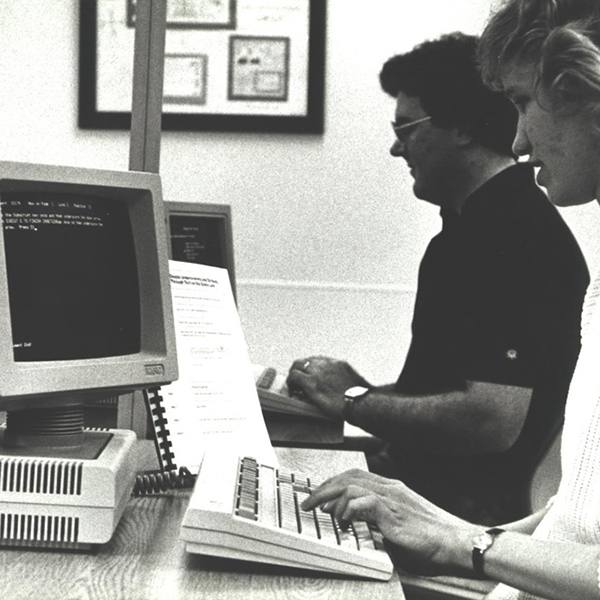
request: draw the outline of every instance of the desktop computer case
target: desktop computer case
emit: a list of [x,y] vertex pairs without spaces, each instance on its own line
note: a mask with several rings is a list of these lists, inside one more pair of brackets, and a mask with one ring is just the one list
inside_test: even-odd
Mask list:
[[0,545],[26,547],[84,548],[109,541],[117,525],[132,491],[136,473],[134,455],[135,433],[123,430],[104,430],[96,432],[107,436],[108,442],[96,459],[63,459],[39,457],[0,456]]

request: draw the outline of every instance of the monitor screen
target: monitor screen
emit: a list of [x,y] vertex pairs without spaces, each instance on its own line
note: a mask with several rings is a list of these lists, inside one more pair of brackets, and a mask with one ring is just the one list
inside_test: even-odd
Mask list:
[[170,257],[174,260],[225,268],[228,272],[234,297],[236,293],[231,209],[229,205],[185,202],[164,202],[168,233],[170,240],[169,251]]
[[24,191],[14,191],[3,194],[1,205],[14,356],[15,361],[48,361],[106,357],[137,353],[140,349],[140,319],[139,288],[134,240],[127,206],[122,200],[74,193],[51,193]]
[[112,171],[16,163],[0,163],[0,202],[2,218],[0,256],[0,409],[13,409],[72,398],[94,398],[164,384],[177,378],[177,370],[160,179],[156,174]]

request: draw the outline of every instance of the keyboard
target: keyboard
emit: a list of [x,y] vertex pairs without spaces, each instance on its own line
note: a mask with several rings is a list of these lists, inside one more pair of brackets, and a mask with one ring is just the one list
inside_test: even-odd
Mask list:
[[326,415],[317,407],[307,400],[303,399],[299,396],[290,394],[286,384],[287,375],[278,373],[276,369],[272,367],[264,367],[260,365],[253,365],[255,382],[261,406],[265,411],[277,412],[285,414],[291,414],[328,420],[331,418]]
[[381,534],[363,522],[353,522],[344,531],[329,514],[318,509],[314,511],[302,511],[299,507],[303,500],[319,482],[311,477],[294,473],[284,468],[265,465],[250,457],[206,453],[202,463],[191,499],[182,522],[180,537],[185,541],[188,552],[285,566],[378,580],[390,580],[393,570],[391,559],[385,550]]

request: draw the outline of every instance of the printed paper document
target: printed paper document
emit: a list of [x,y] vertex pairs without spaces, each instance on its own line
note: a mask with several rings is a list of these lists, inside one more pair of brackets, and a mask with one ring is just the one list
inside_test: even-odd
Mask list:
[[204,451],[232,451],[252,456],[273,466],[277,463],[262,414],[255,386],[253,371],[226,269],[170,260],[170,273],[179,367],[179,380],[163,388],[162,393],[173,452],[178,466],[186,466],[193,472],[197,472]]

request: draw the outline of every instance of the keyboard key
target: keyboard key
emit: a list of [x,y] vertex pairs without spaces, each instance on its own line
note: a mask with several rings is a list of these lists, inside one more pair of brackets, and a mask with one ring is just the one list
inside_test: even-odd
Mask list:
[[280,481],[278,488],[280,526],[286,530],[298,532],[299,528],[296,505],[292,488],[291,483],[287,484]]
[[258,514],[261,522],[271,526],[279,526],[279,517],[277,496],[276,489],[276,477],[275,470],[269,467],[261,469],[259,477],[258,504]]
[[257,520],[257,516],[254,510],[249,509],[241,507],[237,509],[236,514],[241,517],[253,520]]
[[375,550],[376,548],[371,531],[367,523],[363,522],[353,522],[353,526],[356,536],[358,542],[358,546],[360,550],[367,548]]
[[256,386],[263,389],[269,389],[272,385],[277,373],[275,368],[269,367],[264,370],[264,371],[256,383]]
[[300,510],[299,514],[300,520],[300,532],[304,535],[317,539],[320,537],[316,522],[315,520],[314,513]]
[[342,529],[336,522],[336,531],[338,535],[339,539],[339,544],[343,547],[350,548],[348,549],[358,550],[358,544],[352,526],[351,526],[346,529]]

